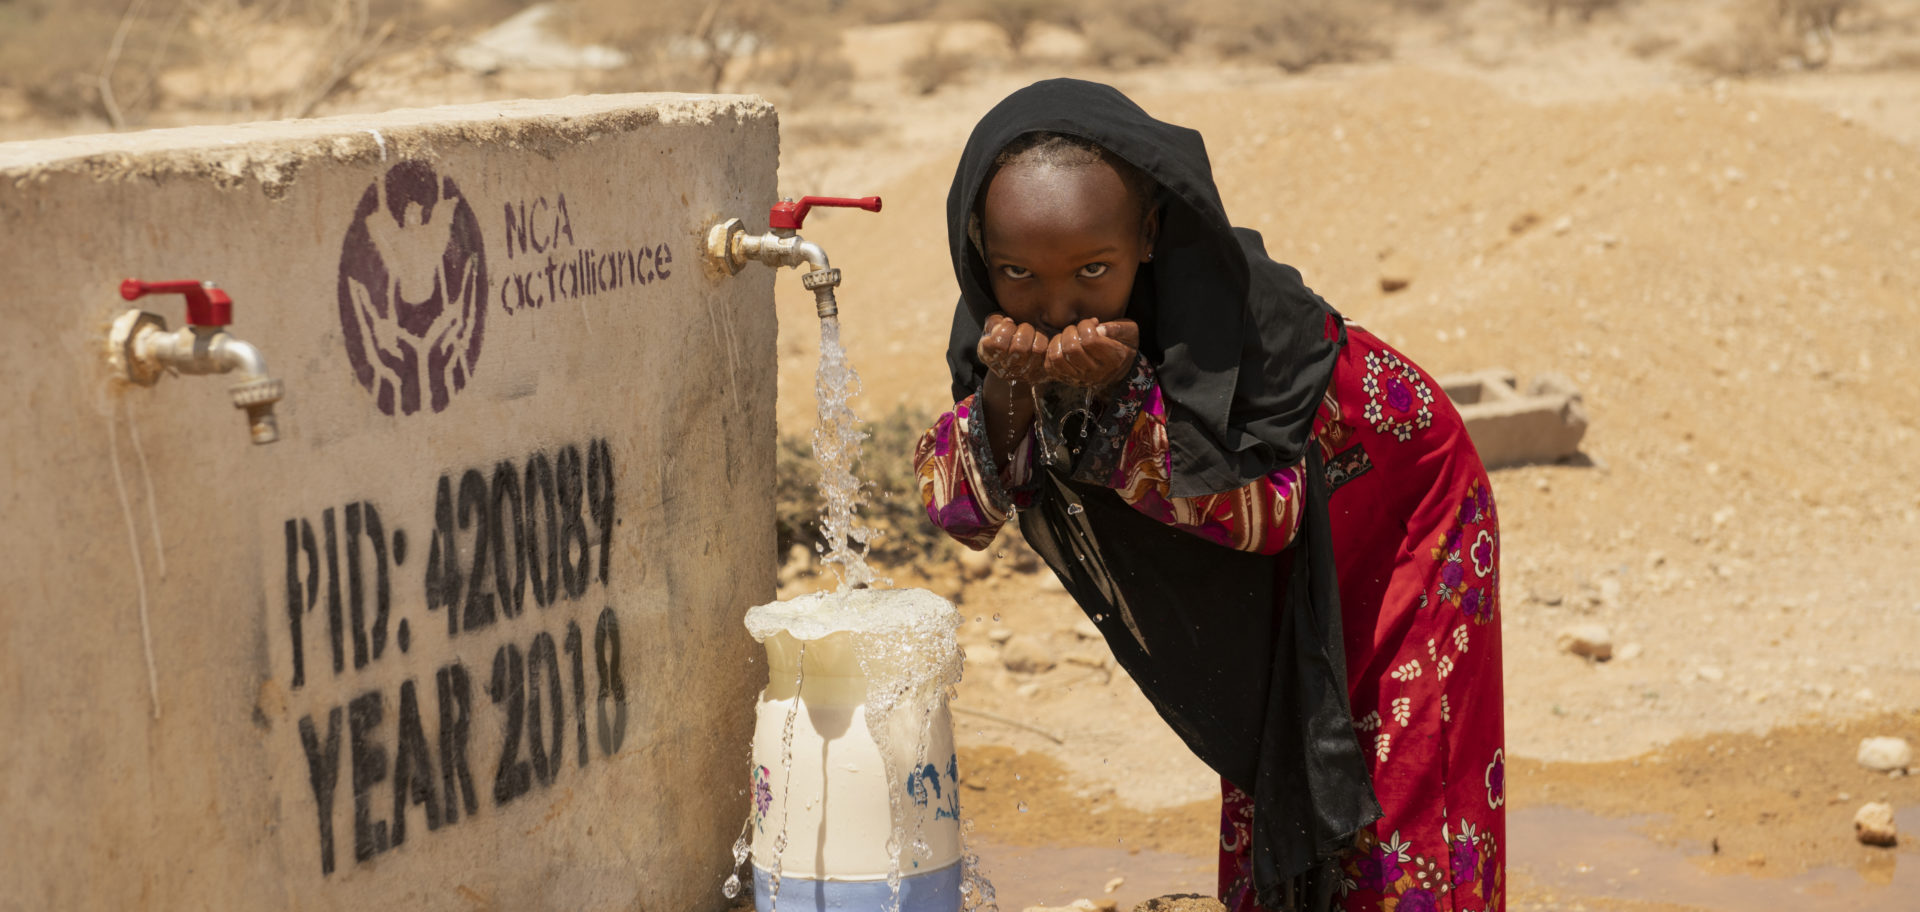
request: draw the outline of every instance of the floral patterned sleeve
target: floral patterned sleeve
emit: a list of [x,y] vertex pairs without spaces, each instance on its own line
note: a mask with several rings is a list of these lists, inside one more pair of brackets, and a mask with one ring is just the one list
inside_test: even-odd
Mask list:
[[920,482],[922,499],[931,522],[974,551],[988,547],[1015,509],[1031,506],[1036,494],[1031,481],[1031,433],[1020,442],[1004,472],[996,472],[985,423],[977,408],[980,398],[978,393],[955,404],[952,410],[942,415],[920,440],[913,460]]
[[1300,522],[1304,465],[1299,463],[1232,491],[1191,498],[1172,497],[1170,491],[1172,449],[1166,429],[1167,406],[1149,361],[1140,357],[1122,392],[1106,407],[1090,429],[1090,444],[1074,466],[1073,479],[1111,487],[1138,512],[1221,545],[1243,551],[1273,555],[1291,543]]

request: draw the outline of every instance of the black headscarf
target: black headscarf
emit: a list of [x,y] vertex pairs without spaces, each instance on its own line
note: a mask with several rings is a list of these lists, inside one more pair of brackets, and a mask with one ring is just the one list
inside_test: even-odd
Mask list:
[[1294,544],[1274,557],[1230,550],[1147,518],[1105,487],[1074,481],[1069,471],[1039,467],[1041,500],[1020,517],[1023,534],[1102,631],[1118,659],[1165,718],[1202,760],[1255,799],[1253,867],[1259,902],[1274,910],[1331,908],[1339,857],[1359,829],[1380,816],[1350,715],[1323,466],[1310,429],[1346,335],[1336,312],[1303,284],[1297,270],[1268,258],[1258,234],[1229,224],[1200,134],[1153,118],[1111,86],[1058,78],[1037,83],[1008,96],[976,125],[960,162],[947,202],[950,247],[961,294],[948,353],[956,400],[978,390],[987,373],[975,354],[985,318],[999,310],[968,226],[1002,149],[1026,133],[1047,132],[1086,138],[1157,182],[1161,220],[1154,261],[1139,268],[1129,308],[1167,403],[1174,497],[1230,491],[1306,459],[1304,518]]

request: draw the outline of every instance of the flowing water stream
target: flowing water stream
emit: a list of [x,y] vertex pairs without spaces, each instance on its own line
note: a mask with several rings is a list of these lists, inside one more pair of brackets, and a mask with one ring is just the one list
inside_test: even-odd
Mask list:
[[865,561],[872,530],[860,525],[856,514],[865,500],[863,483],[852,474],[866,435],[849,402],[861,389],[860,379],[849,363],[841,339],[837,315],[821,319],[820,358],[815,377],[818,423],[813,433],[813,451],[820,470],[819,490],[824,504],[821,521],[823,564],[835,566],[841,593],[890,581],[878,580]]

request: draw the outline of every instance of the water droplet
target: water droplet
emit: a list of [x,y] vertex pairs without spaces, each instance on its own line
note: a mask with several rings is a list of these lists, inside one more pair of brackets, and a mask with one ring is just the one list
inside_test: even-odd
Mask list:
[[725,898],[730,899],[736,898],[740,895],[742,888],[742,884],[738,875],[734,874],[729,876],[723,885],[722,892]]
[[996,613],[991,616],[996,623],[1002,620],[1002,616],[998,613]]
[[1017,809],[1019,813],[1027,813],[1029,810],[1027,803],[1021,800],[1017,805]]
[[1071,515],[1077,515],[1085,513],[1084,508],[1080,503],[1069,504],[1066,511]]

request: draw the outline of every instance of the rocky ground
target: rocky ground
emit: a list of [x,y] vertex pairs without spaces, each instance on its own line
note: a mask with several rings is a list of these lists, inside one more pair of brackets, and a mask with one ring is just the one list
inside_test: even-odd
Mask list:
[[[981,21],[897,22],[845,31],[846,80],[824,104],[783,86],[782,194],[884,195],[883,214],[816,212],[806,229],[846,274],[840,298],[847,350],[865,380],[860,413],[929,422],[948,402],[942,353],[954,295],[941,210],[958,151],[975,119],[1014,87],[1062,72],[1113,82],[1155,113],[1204,133],[1228,210],[1333,303],[1439,375],[1491,367],[1571,376],[1592,420],[1579,461],[1495,471],[1501,513],[1514,909],[1908,908],[1919,867],[1912,842],[1863,847],[1852,824],[1863,803],[1888,802],[1896,822],[1920,828],[1920,784],[1858,762],[1863,738],[1920,736],[1920,406],[1920,1],[1853,4],[1822,63],[1739,75],[1745,0],[1597,3],[1590,22],[1522,0],[1466,0],[1388,19],[1381,54],[1299,73],[1192,52],[1121,70],[1092,65],[1087,35],[1042,26],[1016,56],[1000,30]],[[1057,584],[1011,539],[979,558],[948,549],[890,570],[897,584],[932,587],[960,603],[968,662],[954,714],[969,813],[988,863],[1026,872],[1002,883],[1003,907],[1109,901],[1124,907],[1166,893],[1210,890],[1218,787],[1124,676]],[[464,69],[446,62],[462,36],[443,32],[372,57],[315,106],[316,114],[648,85],[571,72]],[[809,294],[786,279],[779,284],[782,435],[810,430],[816,335]],[[0,140],[102,127],[32,116],[21,92],[0,83]],[[924,59],[935,45],[966,64],[923,94]],[[781,573],[785,595],[822,587],[802,551]],[[1567,652],[1571,632],[1607,646],[1605,662]],[[200,110],[154,113],[157,124],[215,117]],[[1168,900],[1158,912],[1207,907]]]

